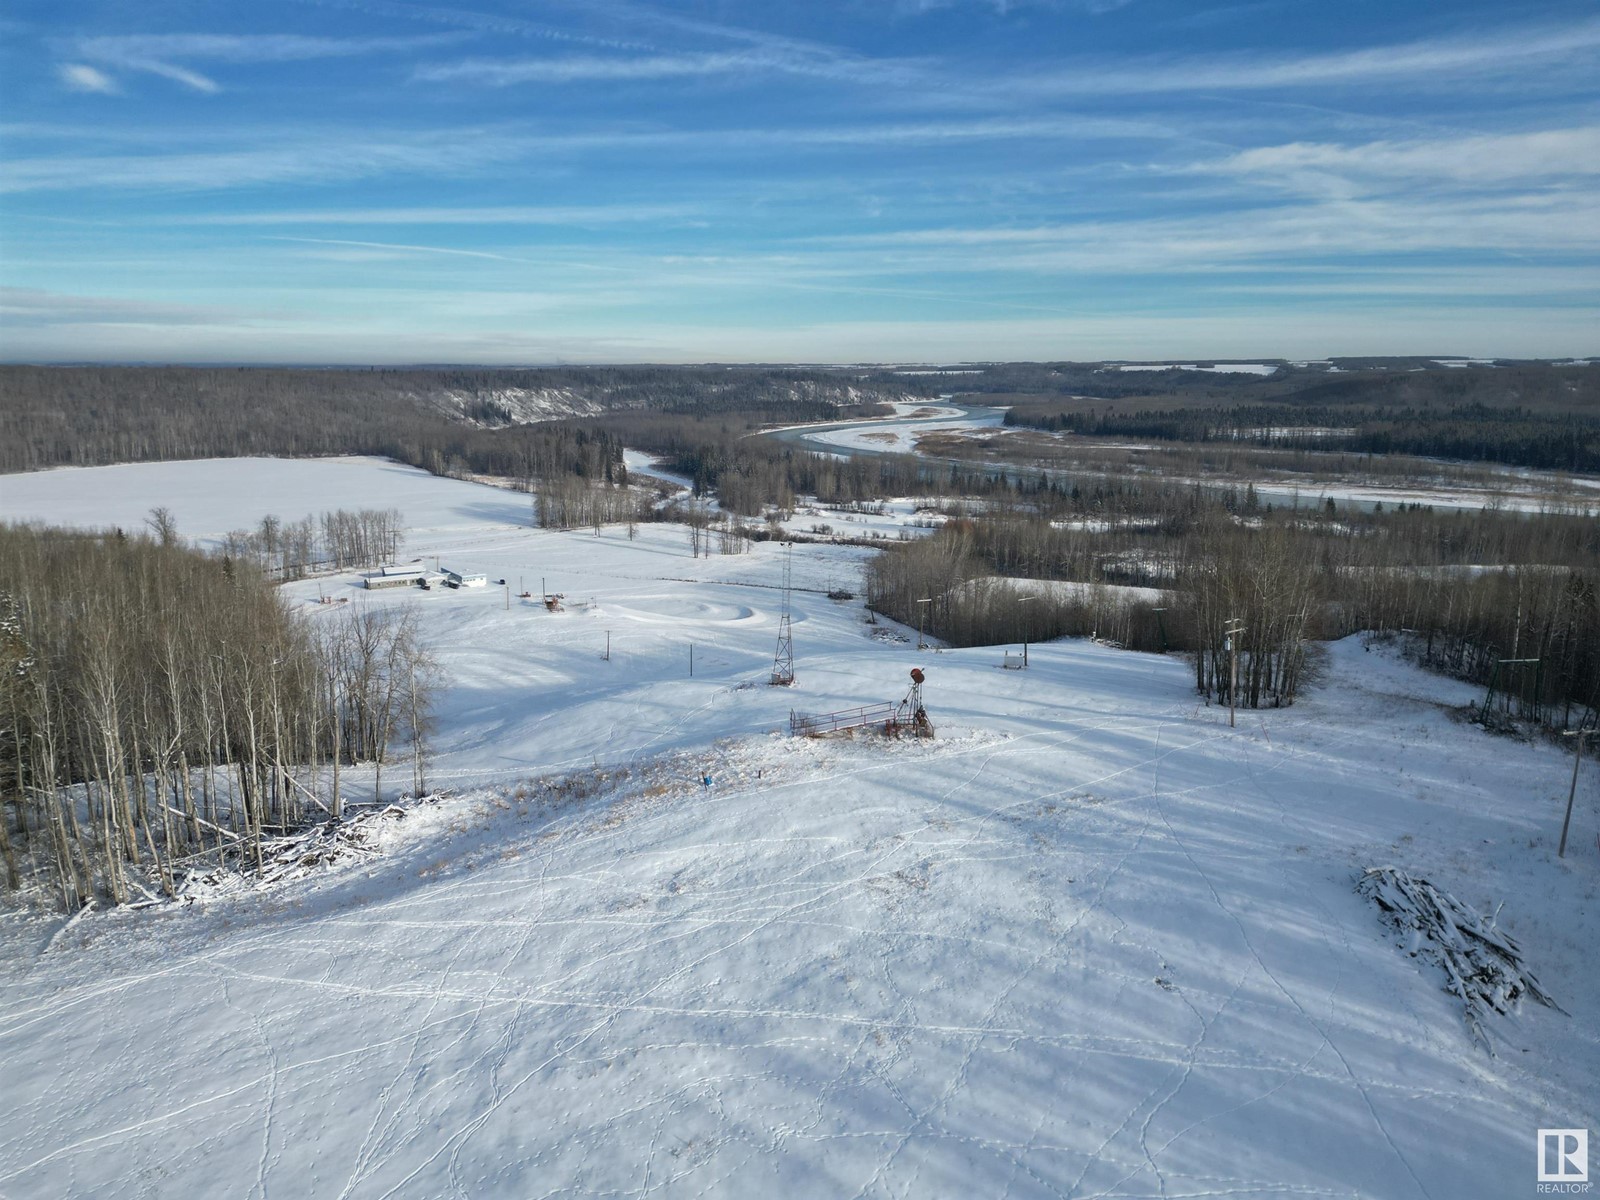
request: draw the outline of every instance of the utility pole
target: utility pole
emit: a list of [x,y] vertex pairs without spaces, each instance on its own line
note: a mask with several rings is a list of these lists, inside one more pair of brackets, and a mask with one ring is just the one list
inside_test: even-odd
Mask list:
[[1558,858],[1563,858],[1567,841],[1584,741],[1586,737],[1594,736],[1598,731],[1594,729],[1566,731],[1563,736],[1577,738],[1573,771],[1558,850]]
[[1225,637],[1224,648],[1230,655],[1230,679],[1229,692],[1230,714],[1230,728],[1235,728],[1236,698],[1238,675],[1238,637],[1245,630],[1236,618],[1231,618],[1224,630]]
[[694,672],[694,647],[692,641],[689,645],[689,674],[692,679]]
[[[1023,669],[1027,668],[1029,664],[1029,634],[1032,630],[1026,614],[1030,610],[1024,610]],[[1036,597],[1030,595],[1021,597],[1017,601],[1019,605],[1032,602]]]
[[926,610],[920,606],[932,604],[932,598],[917,599],[919,621],[917,650],[922,650],[926,649],[924,634],[924,619]]
[[505,610],[509,611],[510,606],[509,602],[510,598],[509,584],[508,583],[504,585],[505,587]]
[[604,660],[609,662],[611,657],[610,651],[611,633],[608,629],[606,632],[606,648],[604,656]]
[[1168,640],[1165,628],[1163,613],[1168,610],[1164,607],[1154,607],[1152,610],[1157,616],[1161,639],[1162,654],[1168,653]]

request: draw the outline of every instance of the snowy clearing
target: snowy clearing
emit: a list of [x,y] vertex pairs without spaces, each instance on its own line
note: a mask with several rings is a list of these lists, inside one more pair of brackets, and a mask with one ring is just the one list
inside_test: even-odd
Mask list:
[[1003,408],[965,408],[951,404],[945,396],[942,402],[894,402],[894,416],[839,423],[791,426],[765,432],[789,436],[785,439],[802,443],[809,449],[880,452],[885,453],[915,453],[918,438],[927,434],[1001,429],[1005,412]]
[[1184,363],[1158,363],[1156,364],[1114,364],[1109,368],[1125,372],[1140,371],[1157,371],[1178,370],[1225,374],[1273,375],[1279,368],[1278,364],[1262,363],[1210,363],[1206,364]]
[[[454,794],[384,827],[378,853],[304,879],[209,902],[78,919],[10,911],[0,922],[0,1061],[9,1118],[0,1128],[0,1194],[19,1196],[1169,1196],[1533,1196],[1536,1130],[1600,1125],[1599,799],[1587,766],[1566,860],[1554,856],[1571,759],[1462,724],[1454,711],[1479,696],[1351,639],[1330,647],[1325,680],[1294,708],[1238,716],[1199,703],[1185,663],[1076,641],[1033,646],[1029,671],[1000,670],[1003,648],[929,652],[871,637],[859,607],[820,594],[855,575],[866,550],[824,544],[794,548],[796,689],[766,687],[780,610],[780,546],[693,560],[681,528],[558,533],[529,529],[526,498],[367,460],[253,460],[54,472],[0,480],[0,515],[130,526],[164,503],[188,537],[340,505],[400,507],[412,529],[404,557],[440,555],[491,577],[483,592],[360,593],[349,576],[290,585],[315,620],[319,593],[416,608],[450,677],[431,775]],[[1497,920],[1564,1014],[1534,1003],[1482,1021],[1492,1055],[1477,1045],[1439,966],[1404,953],[1355,883],[1370,866],[1397,866]],[[900,698],[912,664],[925,668],[934,742],[803,741],[781,735],[791,708],[819,712]],[[541,582],[568,606],[553,614],[514,595]],[[567,790],[535,782],[554,774],[586,782]]]

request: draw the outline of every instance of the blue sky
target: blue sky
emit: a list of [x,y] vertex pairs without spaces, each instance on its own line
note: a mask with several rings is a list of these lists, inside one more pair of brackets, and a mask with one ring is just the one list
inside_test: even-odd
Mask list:
[[13,0],[0,7],[0,351],[5,359],[330,362],[919,361],[1434,354],[1564,356],[1600,353],[1600,12],[1594,3],[1173,2],[1169,0],[871,0],[418,4],[381,0],[293,0],[264,4]]

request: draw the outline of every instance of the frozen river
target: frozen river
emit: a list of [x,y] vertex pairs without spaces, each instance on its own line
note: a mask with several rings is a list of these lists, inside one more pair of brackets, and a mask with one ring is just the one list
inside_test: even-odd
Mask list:
[[[1367,482],[1351,480],[1310,480],[1298,485],[1264,477],[1223,481],[1168,475],[1169,481],[1214,489],[1241,488],[1252,482],[1261,501],[1277,507],[1321,507],[1331,498],[1339,507],[1365,512],[1412,503],[1471,511],[1491,505],[1530,513],[1548,509],[1552,494],[1567,494],[1566,508],[1600,516],[1600,479],[1485,465],[1505,482],[1502,488]],[[922,454],[916,442],[923,435],[936,432],[960,433],[1002,429],[1006,409],[958,403],[948,396],[934,402],[897,404],[893,417],[792,426],[768,432],[765,436],[812,451],[843,456],[915,454],[935,462],[987,466],[993,474],[1034,479],[1045,469]],[[1094,472],[1057,469],[1050,474],[1090,475]],[[1079,439],[1086,448],[1097,444],[1093,439]]]

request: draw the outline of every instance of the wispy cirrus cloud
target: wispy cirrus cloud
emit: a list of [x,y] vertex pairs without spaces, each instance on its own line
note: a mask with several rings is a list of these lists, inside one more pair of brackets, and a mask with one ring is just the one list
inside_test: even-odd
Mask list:
[[1254,148],[1198,167],[1197,170],[1321,186],[1332,176],[1347,181],[1452,184],[1466,186],[1527,185],[1565,179],[1578,180],[1600,175],[1600,124],[1577,127],[1423,140],[1380,141],[1349,145],[1305,141]]
[[765,49],[624,56],[580,55],[509,59],[473,59],[418,67],[412,77],[423,82],[461,82],[500,87],[522,84],[554,84],[664,80],[724,76],[767,76],[775,73],[820,79],[889,85],[908,84],[924,78],[926,73],[920,65],[902,60],[876,59]]
[[75,45],[87,55],[113,61],[128,59],[200,59],[217,62],[248,63],[298,61],[388,53],[401,53],[440,46],[456,40],[455,35],[443,34],[397,37],[388,36],[339,38],[285,34],[220,35],[216,34],[164,34],[87,37],[76,41]]
[[[445,5],[405,3],[400,0],[302,0],[306,4],[392,19],[422,22],[468,32],[489,34],[501,37],[513,36],[532,41],[546,41],[624,50],[648,51],[653,48],[649,43],[537,22],[509,14],[456,8]],[[596,8],[600,6],[591,4],[585,8]]]
[[474,59],[418,67],[412,77],[421,82],[457,83],[461,82],[500,87],[530,83],[553,84],[587,81],[620,81],[670,79],[755,71],[759,56],[746,53],[699,53],[626,57],[577,56],[507,59]]
[[257,139],[249,148],[169,153],[82,155],[46,155],[11,159],[0,179],[0,193],[107,188],[137,190],[207,191],[270,184],[343,181],[395,174],[424,177],[466,172],[526,156],[532,143],[527,138],[474,129],[452,129],[443,131],[367,137],[353,131],[288,138]]
[[366,208],[289,210],[245,213],[212,213],[172,218],[186,225],[232,226],[281,225],[372,225],[575,226],[664,221],[689,219],[702,212],[698,207],[687,205],[646,205],[600,206],[540,206]]
[[[69,44],[71,54],[108,68],[149,73],[173,80],[196,91],[211,94],[222,90],[219,82],[184,63],[201,62],[235,64],[273,63],[392,53],[407,53],[436,48],[457,40],[462,35],[442,34],[407,37],[355,37],[335,38],[285,34],[223,35],[215,34],[105,35],[75,39]],[[110,80],[103,72],[91,67],[102,78]]]
[[1213,214],[1088,221],[1033,227],[953,227],[812,238],[803,244],[834,248],[873,262],[878,271],[912,273],[936,270],[1042,274],[1085,271],[1129,271],[1167,273],[1232,269],[1257,262],[1278,267],[1336,260],[1354,263],[1388,256],[1494,252],[1564,257],[1600,255],[1600,201],[1585,193],[1478,198],[1331,200],[1274,206],[1244,205]]
[[0,313],[10,325],[66,323],[104,325],[172,325],[181,326],[210,324],[224,314],[214,307],[191,304],[177,304],[133,298],[72,294],[34,288],[0,287]]
[[968,142],[1112,138],[1172,138],[1174,131],[1157,123],[1116,118],[1037,117],[827,125],[792,128],[601,129],[570,133],[523,132],[519,129],[452,128],[379,137],[351,130],[322,135],[304,131],[289,139],[280,131],[243,149],[170,153],[41,156],[11,159],[0,179],[0,193],[74,189],[211,190],[296,181],[336,181],[400,174],[423,177],[460,173],[543,156],[692,148],[704,153],[743,157],[755,149],[780,151],[929,146]]
[[1003,84],[1006,88],[1038,95],[1143,95],[1203,90],[1223,92],[1354,84],[1385,80],[1428,89],[1459,78],[1512,71],[1523,72],[1533,63],[1587,68],[1600,58],[1600,18],[1558,25],[1519,26],[1337,52],[1304,54],[1214,53],[1202,58],[1172,56],[1071,63],[1047,73],[1034,73]]
[[822,44],[753,33],[736,27],[681,20],[672,22],[702,36],[740,43],[736,49],[469,59],[418,66],[412,75],[417,81],[463,83],[494,87],[743,77],[756,80],[776,74],[864,84],[921,94],[921,102],[936,108],[955,102],[987,105],[1087,97],[1153,96],[1187,92],[1235,93],[1383,84],[1433,90],[1498,76],[1525,78],[1531,69],[1554,74],[1600,70],[1600,18],[1555,25],[1525,25],[1340,51],[1288,53],[1214,52],[1203,56],[1100,57],[1042,70],[1008,66],[1003,70],[919,58],[862,56]]
[[335,239],[289,236],[276,236],[268,240],[318,246],[345,247],[396,254],[417,255],[437,255],[519,263],[526,263],[532,260],[496,252],[471,250],[462,248],[403,243],[394,243],[349,239]]

